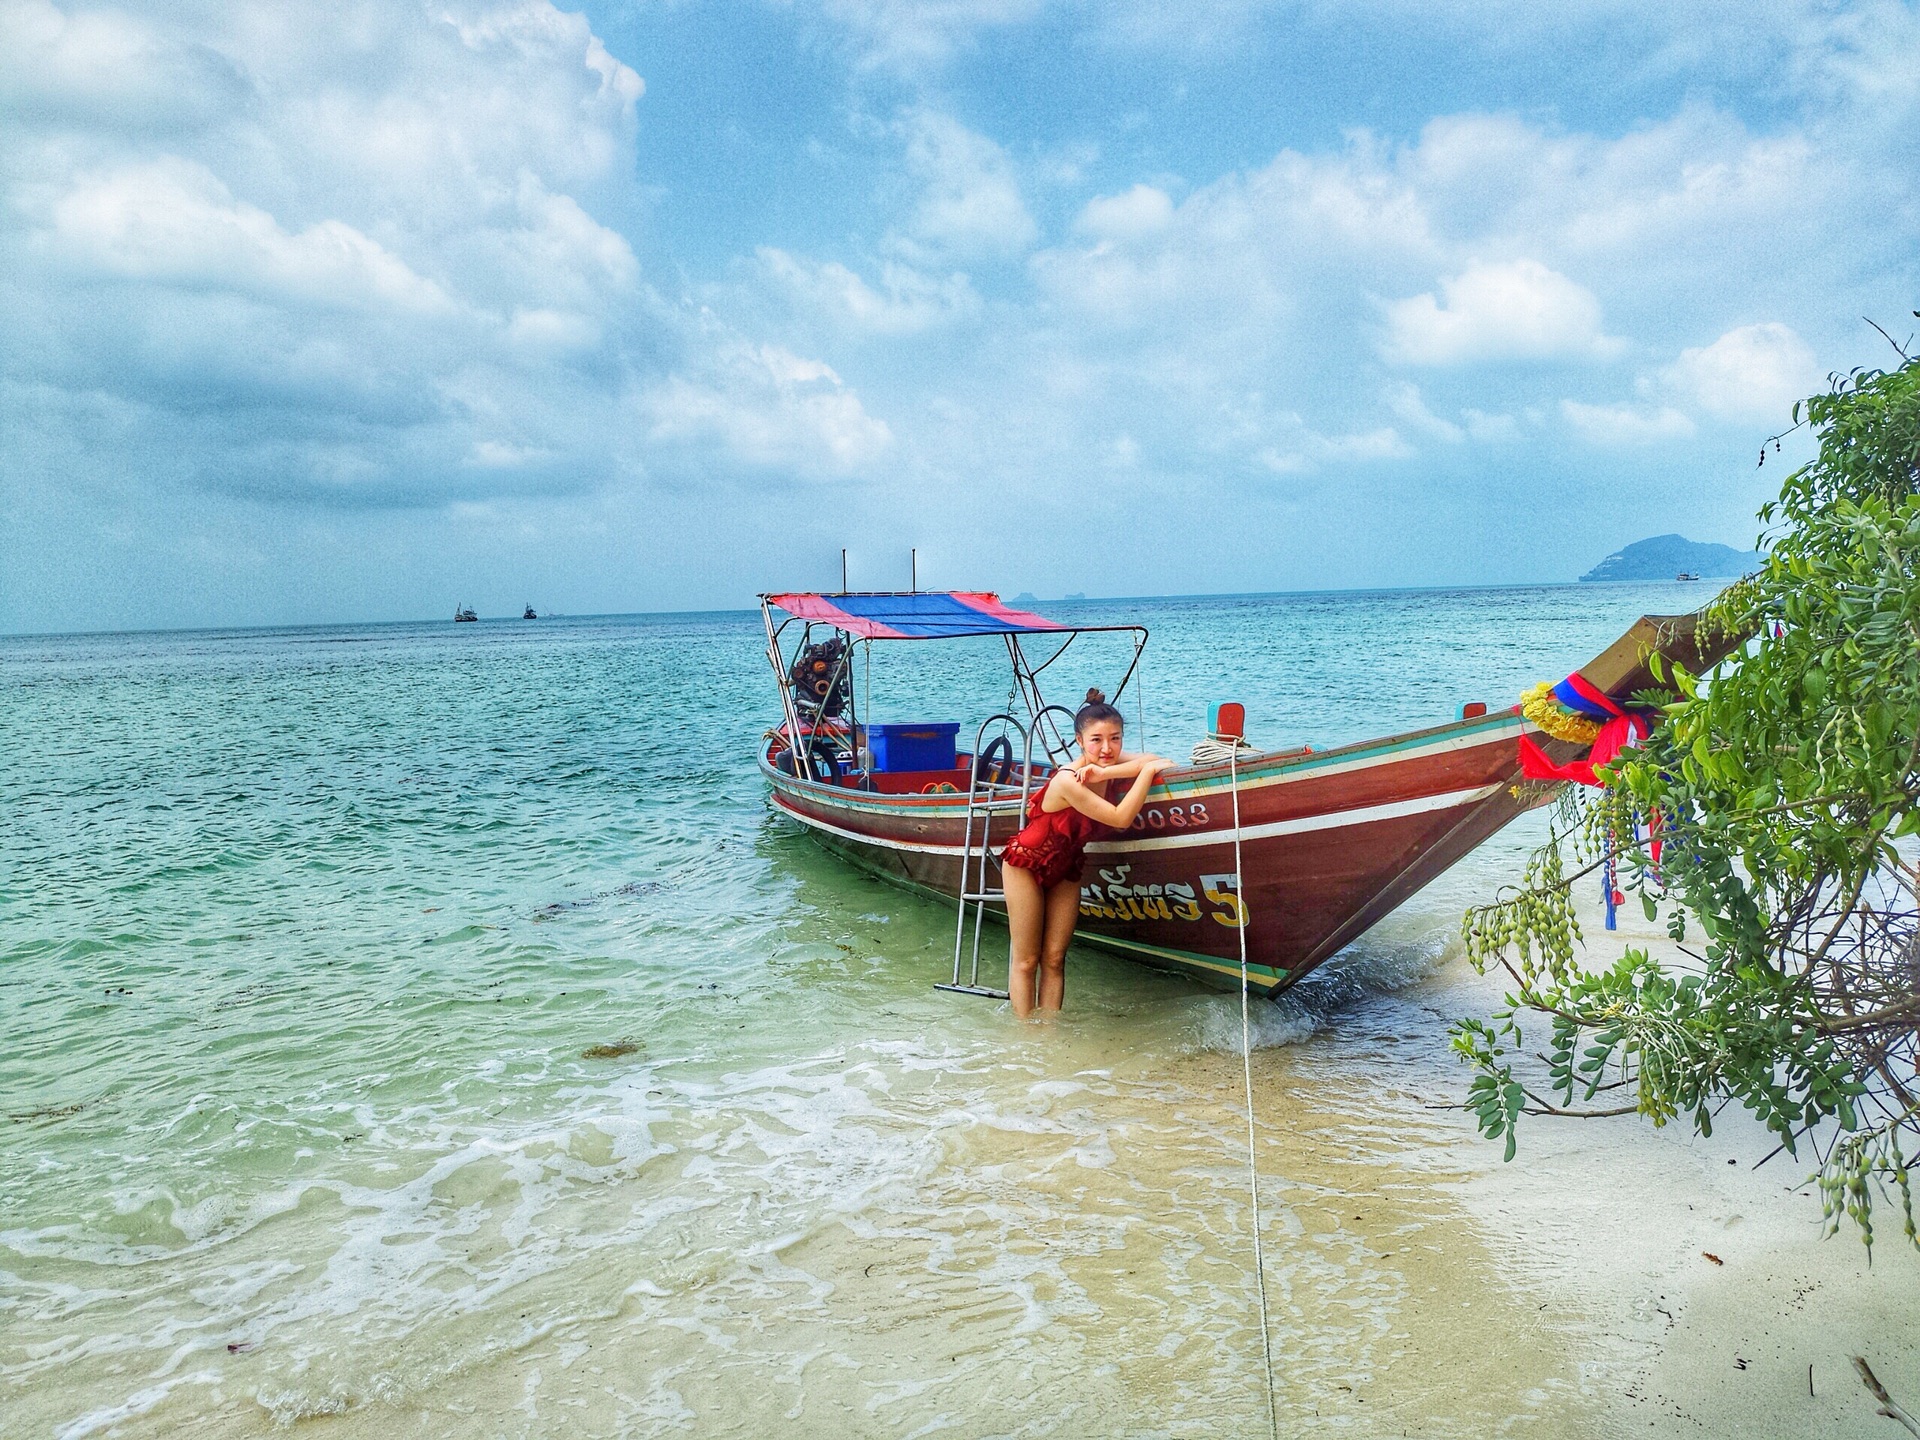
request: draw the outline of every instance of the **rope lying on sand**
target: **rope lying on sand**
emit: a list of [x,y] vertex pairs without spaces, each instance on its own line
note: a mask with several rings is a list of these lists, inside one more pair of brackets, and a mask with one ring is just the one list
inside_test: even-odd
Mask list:
[[1274,1386],[1274,1367],[1261,1231],[1250,1033],[1250,986],[1246,937],[1251,917],[1244,884],[1241,855],[1241,821],[1237,769],[1239,743],[1209,740],[1196,747],[1194,761],[1201,764],[1200,749],[1209,745],[1219,745],[1230,765],[1234,833],[1235,887],[1241,910],[1241,923],[1238,928],[1241,987],[1242,1051],[1248,1138],[1248,1172],[1251,1203],[1251,1222],[1257,1282],[1267,1404],[1271,1437],[1278,1440],[1277,1403]]

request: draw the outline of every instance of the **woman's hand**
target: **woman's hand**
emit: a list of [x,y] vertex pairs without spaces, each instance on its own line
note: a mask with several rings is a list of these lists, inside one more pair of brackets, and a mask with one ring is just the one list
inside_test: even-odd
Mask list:
[[1106,772],[1132,774],[1133,782],[1124,798],[1115,804],[1090,787],[1090,776],[1098,776],[1100,767],[1069,768],[1061,772],[1062,783],[1057,796],[1060,804],[1048,805],[1047,801],[1056,798],[1051,788],[1042,803],[1043,809],[1060,810],[1070,807],[1115,829],[1126,829],[1139,812],[1148,792],[1156,782],[1160,772],[1172,766],[1173,762],[1158,756],[1131,757],[1119,765],[1105,768]]

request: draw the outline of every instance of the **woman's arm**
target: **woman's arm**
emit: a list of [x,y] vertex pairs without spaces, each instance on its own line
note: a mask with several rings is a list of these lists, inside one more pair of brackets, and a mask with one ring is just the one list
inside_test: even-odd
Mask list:
[[1070,770],[1062,770],[1052,782],[1048,799],[1054,798],[1055,786],[1059,797],[1068,806],[1112,828],[1123,829],[1129,826],[1138,814],[1148,792],[1156,782],[1160,771],[1171,764],[1161,757],[1143,756],[1137,762],[1139,768],[1127,793],[1118,803],[1107,800],[1082,782],[1077,774]]
[[1088,765],[1080,768],[1078,772],[1084,783],[1090,784],[1112,779],[1130,779],[1137,775],[1142,764],[1151,760],[1166,768],[1171,763],[1163,758],[1149,753],[1126,755],[1111,765],[1099,766]]

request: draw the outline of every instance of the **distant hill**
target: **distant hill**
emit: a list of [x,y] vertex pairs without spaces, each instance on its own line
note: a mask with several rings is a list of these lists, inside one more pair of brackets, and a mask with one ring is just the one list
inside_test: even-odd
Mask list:
[[1584,582],[1672,579],[1682,571],[1706,577],[1738,577],[1756,569],[1766,560],[1762,552],[1741,552],[1722,544],[1693,542],[1676,533],[1636,541],[1611,555],[1579,579]]

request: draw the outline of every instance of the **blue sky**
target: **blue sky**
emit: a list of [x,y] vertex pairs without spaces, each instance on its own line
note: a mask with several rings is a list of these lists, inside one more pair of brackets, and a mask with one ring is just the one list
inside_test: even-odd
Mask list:
[[1743,546],[1788,454],[1756,471],[1758,445],[1829,372],[1891,358],[1863,315],[1896,328],[1920,303],[1920,14],[1912,4],[1345,3],[794,0],[596,4],[577,14],[536,0],[103,6],[0,0],[0,631],[434,617],[463,600],[497,615],[526,601],[572,613],[746,605],[758,589],[832,584],[845,544],[856,586],[903,584],[911,546],[928,584],[1136,594],[1570,579],[1625,542],[1667,530]]

